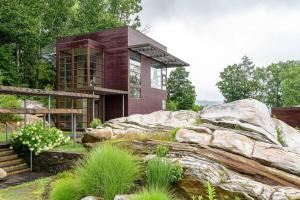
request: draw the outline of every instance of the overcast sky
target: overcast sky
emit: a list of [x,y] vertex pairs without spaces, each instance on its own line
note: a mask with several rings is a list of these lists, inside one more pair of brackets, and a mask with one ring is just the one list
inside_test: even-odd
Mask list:
[[151,27],[148,32],[147,35],[167,46],[169,52],[189,63],[190,79],[196,87],[197,98],[216,101],[223,100],[222,96],[215,85],[219,78],[220,71],[229,64],[238,63],[243,55],[248,55],[253,62],[258,66],[264,66],[275,62],[289,60],[299,60],[300,56],[300,0],[142,0],[143,10],[140,15],[143,29],[146,25]]

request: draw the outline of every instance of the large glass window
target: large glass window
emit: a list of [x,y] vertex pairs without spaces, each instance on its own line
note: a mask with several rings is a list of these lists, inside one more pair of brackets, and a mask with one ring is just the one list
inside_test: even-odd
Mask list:
[[74,49],[74,88],[79,88],[86,87],[87,85],[87,63],[86,48],[77,48],[79,49]]
[[60,65],[59,69],[60,77],[59,75],[60,79],[59,81],[60,85],[59,86],[60,88],[65,90],[72,87],[72,54],[71,50],[65,50],[60,52]]
[[140,55],[132,52],[130,54],[130,69],[129,67],[130,73],[129,79],[130,85],[130,97],[133,98],[141,98],[141,68]]
[[90,85],[93,86],[103,87],[103,56],[101,51],[98,51],[92,48],[90,50]]
[[164,65],[156,61],[152,60],[151,63],[151,87],[154,88],[164,90],[166,90],[166,85],[167,73],[166,69]]

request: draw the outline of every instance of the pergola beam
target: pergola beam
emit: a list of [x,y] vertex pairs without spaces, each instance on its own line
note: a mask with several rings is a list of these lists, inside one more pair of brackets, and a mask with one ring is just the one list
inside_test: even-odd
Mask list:
[[0,108],[0,114],[81,114],[82,112],[82,110],[80,109],[53,109],[41,108],[36,109],[28,108]]

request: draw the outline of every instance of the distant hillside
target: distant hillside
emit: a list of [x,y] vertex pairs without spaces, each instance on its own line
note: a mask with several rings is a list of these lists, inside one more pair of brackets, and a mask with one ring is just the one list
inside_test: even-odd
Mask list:
[[221,101],[215,101],[201,100],[196,100],[196,103],[197,105],[206,106],[214,105],[224,103]]

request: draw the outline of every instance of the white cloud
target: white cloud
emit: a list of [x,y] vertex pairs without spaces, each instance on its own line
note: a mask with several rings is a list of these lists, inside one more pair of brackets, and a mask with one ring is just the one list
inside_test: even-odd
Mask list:
[[[215,4],[208,4],[202,3],[207,1],[196,1],[197,3],[184,4],[184,7],[181,0],[178,4],[174,3],[166,9],[156,9],[162,0],[145,0],[144,5],[144,10],[141,16],[143,25],[147,24],[151,25],[149,36],[167,46],[169,52],[190,63],[189,71],[191,79],[196,88],[198,99],[219,100],[224,99],[215,85],[219,78],[219,74],[222,69],[228,65],[239,62],[241,57],[246,54],[253,60],[256,65],[261,66],[275,62],[295,59],[299,59],[300,35],[300,19],[299,4],[295,5],[291,4],[282,5],[275,4],[271,7],[267,4],[262,4],[258,3],[244,7],[240,4],[236,4],[228,5],[223,3],[227,0],[215,0]],[[198,2],[202,2],[201,6],[206,5],[207,9],[206,14],[196,12],[197,8]]]

